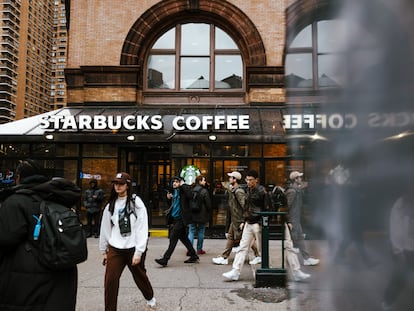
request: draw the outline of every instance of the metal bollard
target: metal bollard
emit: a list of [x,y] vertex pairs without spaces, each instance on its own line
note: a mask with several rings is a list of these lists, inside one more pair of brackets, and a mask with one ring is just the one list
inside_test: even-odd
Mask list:
[[[286,212],[261,212],[260,214],[262,217],[262,248],[261,252],[262,260],[261,268],[256,270],[256,280],[255,287],[286,287],[287,277],[287,272],[285,268],[284,257],[284,225],[281,226],[281,232],[270,233],[270,228],[269,217],[275,215],[286,215]],[[269,268],[269,241],[271,237],[274,237],[281,240],[282,266],[279,268]]]

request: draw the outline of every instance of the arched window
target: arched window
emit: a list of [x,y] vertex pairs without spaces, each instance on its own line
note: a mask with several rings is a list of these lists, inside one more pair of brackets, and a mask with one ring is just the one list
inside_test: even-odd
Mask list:
[[232,38],[216,25],[201,23],[187,23],[177,25],[169,30],[159,37],[152,47],[148,56],[146,67],[146,90],[151,91],[234,91],[243,89],[243,63],[240,51]]
[[309,90],[320,90],[330,88],[339,88],[344,86],[346,82],[345,57],[345,39],[346,29],[344,20],[322,20],[313,22],[299,32],[290,43],[288,43],[285,65],[286,77],[286,85],[288,89]]

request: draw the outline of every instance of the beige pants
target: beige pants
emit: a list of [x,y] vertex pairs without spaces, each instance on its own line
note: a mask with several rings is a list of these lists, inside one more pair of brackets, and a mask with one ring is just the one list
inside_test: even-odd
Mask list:
[[287,224],[285,222],[285,240],[284,244],[285,248],[285,254],[287,263],[292,271],[297,271],[301,268],[297,253],[299,249],[295,249],[291,238],[290,231]]

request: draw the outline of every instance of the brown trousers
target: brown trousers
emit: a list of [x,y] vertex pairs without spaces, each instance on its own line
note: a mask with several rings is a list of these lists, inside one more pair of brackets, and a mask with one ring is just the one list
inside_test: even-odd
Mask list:
[[132,266],[132,260],[135,249],[118,249],[110,246],[107,255],[107,260],[104,284],[105,290],[105,311],[117,311],[117,303],[120,277],[126,265],[131,272],[134,280],[138,288],[139,288],[146,300],[151,300],[153,297],[153,289],[146,273],[145,264],[146,251],[142,255],[139,265]]

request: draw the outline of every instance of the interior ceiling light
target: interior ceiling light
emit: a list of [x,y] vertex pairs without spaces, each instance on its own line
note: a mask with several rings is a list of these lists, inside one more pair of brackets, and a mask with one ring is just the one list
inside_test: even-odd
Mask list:
[[49,140],[53,140],[54,139],[54,135],[52,134],[48,134],[44,137]]
[[208,139],[211,141],[216,141],[217,140],[217,136],[215,135],[209,135]]
[[128,137],[127,135],[127,140],[132,141],[136,140],[135,139],[135,136],[133,135],[129,135]]

